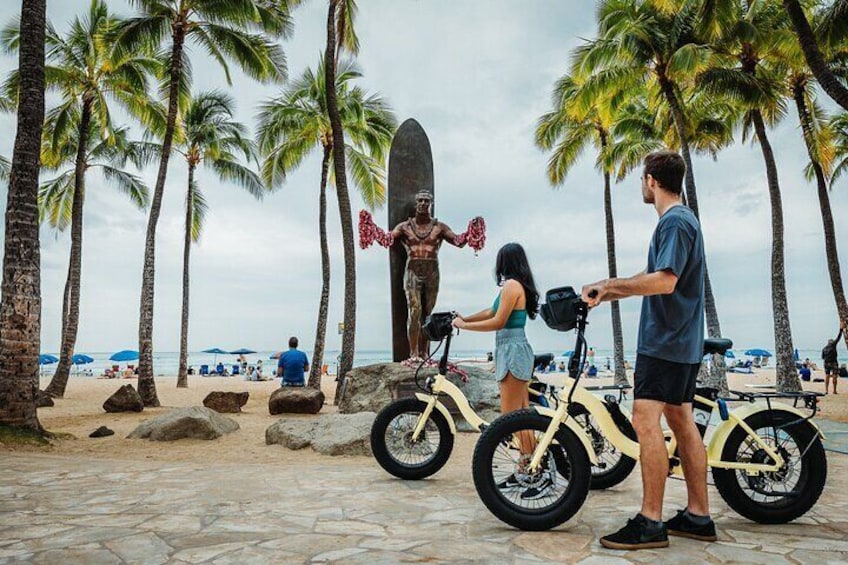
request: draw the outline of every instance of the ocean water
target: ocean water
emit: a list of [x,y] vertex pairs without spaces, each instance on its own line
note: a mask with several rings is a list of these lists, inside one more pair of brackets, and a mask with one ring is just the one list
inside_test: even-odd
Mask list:
[[[128,364],[136,365],[138,361],[122,362],[113,362],[108,359],[115,352],[84,352],[94,358],[94,362],[74,368],[73,374],[82,376],[101,375],[105,368],[118,365],[122,368]],[[189,352],[188,364],[198,370],[204,363],[212,367],[220,361],[232,371],[232,364],[237,364],[237,355],[216,355],[200,352]],[[176,377],[178,369],[179,352],[154,353],[154,375]],[[390,350],[365,350],[355,352],[354,367],[391,361],[392,355]],[[487,350],[467,350],[457,349],[451,351],[451,361],[475,360],[486,360]],[[254,365],[261,359],[264,367],[276,367],[276,360],[272,360],[273,351],[262,351],[246,356],[249,364]],[[608,365],[613,366],[613,350],[595,349],[595,365],[602,369]],[[801,360],[809,358],[821,367],[820,349],[800,349],[799,353]],[[335,373],[339,351],[331,350],[325,352],[324,362],[328,364],[330,373]],[[536,351],[536,354],[553,353],[557,362],[566,360],[563,351]],[[41,366],[42,374],[51,375],[55,370],[56,364]],[[636,351],[625,351],[625,359],[633,365],[636,357]],[[744,349],[735,350],[736,359],[745,359]],[[840,356],[840,363],[848,363],[848,357]],[[313,352],[305,351],[311,361]]]

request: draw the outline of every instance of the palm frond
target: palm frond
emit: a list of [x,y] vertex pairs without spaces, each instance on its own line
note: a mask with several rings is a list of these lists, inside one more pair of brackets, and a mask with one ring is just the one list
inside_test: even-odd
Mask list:
[[386,193],[385,170],[382,163],[371,156],[349,145],[346,148],[346,160],[353,182],[366,205],[372,211],[383,206],[386,201]]
[[221,180],[234,183],[244,189],[254,197],[261,200],[267,192],[266,186],[262,181],[258,174],[249,168],[237,162],[233,155],[225,155],[221,158],[208,163]]
[[70,225],[72,218],[75,173],[72,169],[53,179],[46,181],[39,187],[38,202],[40,221],[49,225],[61,233]]
[[120,169],[106,165],[100,165],[101,171],[108,182],[113,183],[116,188],[127,196],[138,208],[143,209],[147,207],[149,203],[149,191],[143,180],[137,176]]
[[200,190],[196,181],[192,181],[192,185],[188,197],[187,205],[191,207],[191,225],[186,227],[190,230],[191,241],[197,243],[200,239],[208,212],[209,207],[204,195]]

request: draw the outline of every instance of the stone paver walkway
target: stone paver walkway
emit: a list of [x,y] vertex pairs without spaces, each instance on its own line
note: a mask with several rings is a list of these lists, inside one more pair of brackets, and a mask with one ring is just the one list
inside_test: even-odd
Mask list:
[[[674,538],[669,549],[627,553],[601,549],[596,538],[618,527],[638,510],[639,484],[638,472],[613,491],[592,493],[581,514],[553,532],[526,533],[505,526],[488,513],[475,495],[466,461],[452,462],[432,480],[406,483],[389,477],[368,458],[326,458],[326,464],[305,466],[229,465],[123,461],[3,453],[0,457],[0,562],[69,563],[210,563],[221,564],[338,562],[348,564],[411,563],[535,563],[566,562],[614,564],[630,562],[671,563],[832,563],[848,561],[848,456],[829,454],[829,481],[822,499],[812,512],[793,524],[763,527],[731,513],[711,487],[712,502],[721,540],[713,544]],[[683,503],[685,493],[683,483],[671,481],[668,489],[667,512]],[[456,449],[470,451],[475,436],[461,437]]]

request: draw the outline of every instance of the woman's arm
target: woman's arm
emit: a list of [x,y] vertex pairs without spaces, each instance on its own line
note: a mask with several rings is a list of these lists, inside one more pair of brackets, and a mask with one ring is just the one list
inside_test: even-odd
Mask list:
[[487,308],[478,312],[468,316],[460,316],[463,321],[468,322],[475,322],[482,321],[490,319],[494,317],[495,313],[491,308]]
[[458,319],[454,321],[454,326],[460,329],[464,329],[483,332],[501,329],[505,326],[510,315],[515,308],[523,291],[522,285],[516,281],[509,280],[503,285],[499,307],[492,317],[485,320],[469,322]]

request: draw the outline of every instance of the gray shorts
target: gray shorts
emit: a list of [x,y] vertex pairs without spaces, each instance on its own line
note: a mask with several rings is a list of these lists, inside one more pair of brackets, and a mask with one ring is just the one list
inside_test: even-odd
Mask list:
[[534,353],[526,337],[524,328],[499,329],[496,333],[496,342],[494,355],[496,380],[501,381],[509,373],[517,379],[524,381],[530,381],[533,375]]

